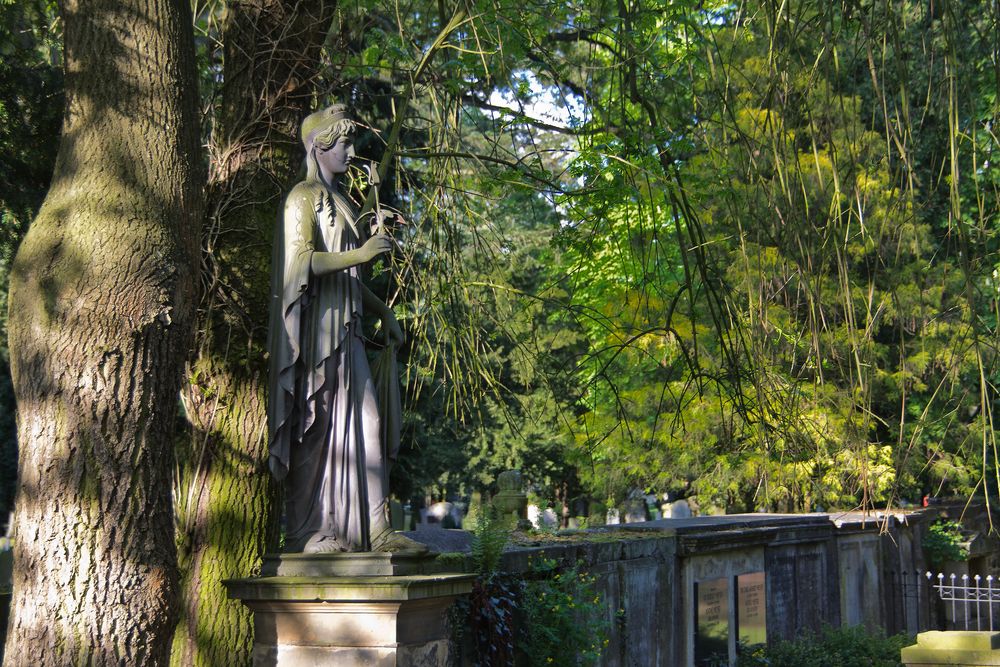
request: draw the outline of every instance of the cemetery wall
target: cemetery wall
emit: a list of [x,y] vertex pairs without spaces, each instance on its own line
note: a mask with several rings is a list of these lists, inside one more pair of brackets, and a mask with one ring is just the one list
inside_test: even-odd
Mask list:
[[502,570],[527,574],[533,560],[542,557],[580,564],[596,577],[611,633],[602,664],[608,666],[690,666],[703,663],[707,653],[735,655],[740,639],[748,643],[794,638],[807,630],[819,630],[824,624],[881,627],[888,633],[917,630],[916,601],[905,598],[899,582],[926,566],[920,546],[922,533],[938,512],[931,510],[875,518],[858,514],[746,515],[668,519],[588,531],[558,539],[581,540],[520,547],[505,554]]

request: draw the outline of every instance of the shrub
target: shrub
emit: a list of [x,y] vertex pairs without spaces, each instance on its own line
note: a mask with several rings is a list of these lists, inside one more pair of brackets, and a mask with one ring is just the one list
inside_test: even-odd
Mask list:
[[[596,663],[607,643],[608,627],[601,599],[595,590],[593,577],[581,572],[578,566],[568,568],[560,567],[557,561],[543,558],[535,563],[525,578],[500,572],[501,559],[511,528],[492,508],[484,505],[477,518],[473,533],[471,561],[478,575],[471,594],[453,607],[449,619],[453,639],[476,667],[509,667],[514,664],[515,644],[530,665],[549,667],[585,667]],[[514,633],[515,616],[520,627],[516,641]]]
[[520,635],[519,647],[528,659],[529,664],[547,667],[582,667],[596,664],[606,644],[609,630],[604,607],[594,585],[595,578],[581,571],[578,565],[562,569],[556,561],[543,558],[534,564],[524,588],[522,600],[524,631]]
[[922,539],[922,547],[929,564],[935,568],[941,568],[946,562],[965,560],[969,554],[968,549],[964,543],[961,525],[954,521],[939,519],[930,526],[928,534]]
[[761,667],[765,665],[772,667],[900,667],[900,649],[911,643],[910,638],[903,634],[887,637],[879,631],[871,631],[862,626],[837,628],[825,627],[817,634],[808,633],[792,641],[780,642],[770,647],[760,645],[744,651],[737,663],[738,667]]

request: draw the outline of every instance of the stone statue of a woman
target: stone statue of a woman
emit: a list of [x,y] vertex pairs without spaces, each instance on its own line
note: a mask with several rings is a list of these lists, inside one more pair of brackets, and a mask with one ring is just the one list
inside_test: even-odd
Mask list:
[[[307,176],[288,195],[274,242],[270,340],[270,393],[268,406],[270,466],[275,477],[285,482],[286,510],[285,552],[393,551],[421,546],[392,531],[388,517],[388,456],[384,448],[380,408],[362,337],[361,320],[364,310],[380,316],[388,345],[394,348],[402,342],[402,333],[391,309],[362,283],[358,266],[391,249],[394,243],[384,232],[368,237],[351,202],[339,190],[339,181],[352,162],[355,125],[343,105],[335,105],[306,117],[300,132],[306,149]],[[398,414],[387,417],[398,425]],[[381,408],[398,410],[398,404]]]

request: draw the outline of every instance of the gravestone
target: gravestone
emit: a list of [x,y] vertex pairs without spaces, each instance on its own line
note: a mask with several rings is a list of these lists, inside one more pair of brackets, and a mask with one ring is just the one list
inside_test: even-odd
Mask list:
[[764,550],[742,551],[730,551],[723,554],[708,554],[692,558],[687,565],[685,576],[689,592],[686,603],[687,627],[686,656],[682,664],[697,667],[735,664],[744,648],[767,642],[768,588],[771,584],[765,570]]
[[554,510],[548,507],[544,508],[532,504],[527,506],[526,516],[531,525],[538,529],[557,529],[559,526],[559,520]]
[[400,531],[404,530],[405,524],[405,520],[403,506],[398,500],[390,499],[389,503],[390,507],[390,525],[394,531]]
[[688,518],[692,517],[692,512],[689,504],[687,500],[682,499],[671,503],[665,503],[662,508],[664,518]]
[[498,475],[497,482],[500,491],[491,501],[493,508],[503,517],[512,524],[523,530],[528,530],[534,526],[529,522],[527,511],[527,496],[523,490],[523,479],[520,470],[508,470],[502,472]]
[[646,500],[642,497],[638,498],[630,499],[626,501],[625,512],[625,523],[633,523],[644,522],[648,520]]
[[766,644],[765,572],[753,572],[745,574],[738,575],[736,579],[737,637],[741,645]]
[[714,664],[719,658],[728,656],[729,648],[729,577],[713,579],[695,582],[695,665],[699,666]]

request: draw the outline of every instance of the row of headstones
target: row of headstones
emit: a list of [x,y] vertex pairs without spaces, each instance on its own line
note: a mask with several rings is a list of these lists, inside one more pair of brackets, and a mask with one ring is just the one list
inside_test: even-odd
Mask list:
[[[617,525],[623,523],[634,523],[665,518],[687,518],[693,515],[689,502],[683,499],[651,506],[646,497],[627,502],[623,508],[597,508],[604,511],[588,516],[572,516],[567,519],[567,527],[573,529],[604,525]],[[458,502],[438,502],[420,510],[414,515],[397,504],[393,508],[393,516],[403,518],[394,525],[397,530],[439,528],[473,528],[465,525],[467,504]],[[527,518],[536,529],[556,529],[561,527],[560,517],[554,509],[533,504],[527,504]]]
[[[659,507],[636,503],[628,504],[622,509],[610,508],[597,515],[592,513],[589,517],[573,516],[568,518],[567,527],[572,529],[598,525],[618,525],[624,523],[635,523],[666,518],[687,518],[693,515],[689,503],[684,499],[672,502],[664,502]],[[528,518],[536,528],[554,528],[559,526],[559,520],[554,510],[550,508],[540,508],[534,505],[528,505]]]

